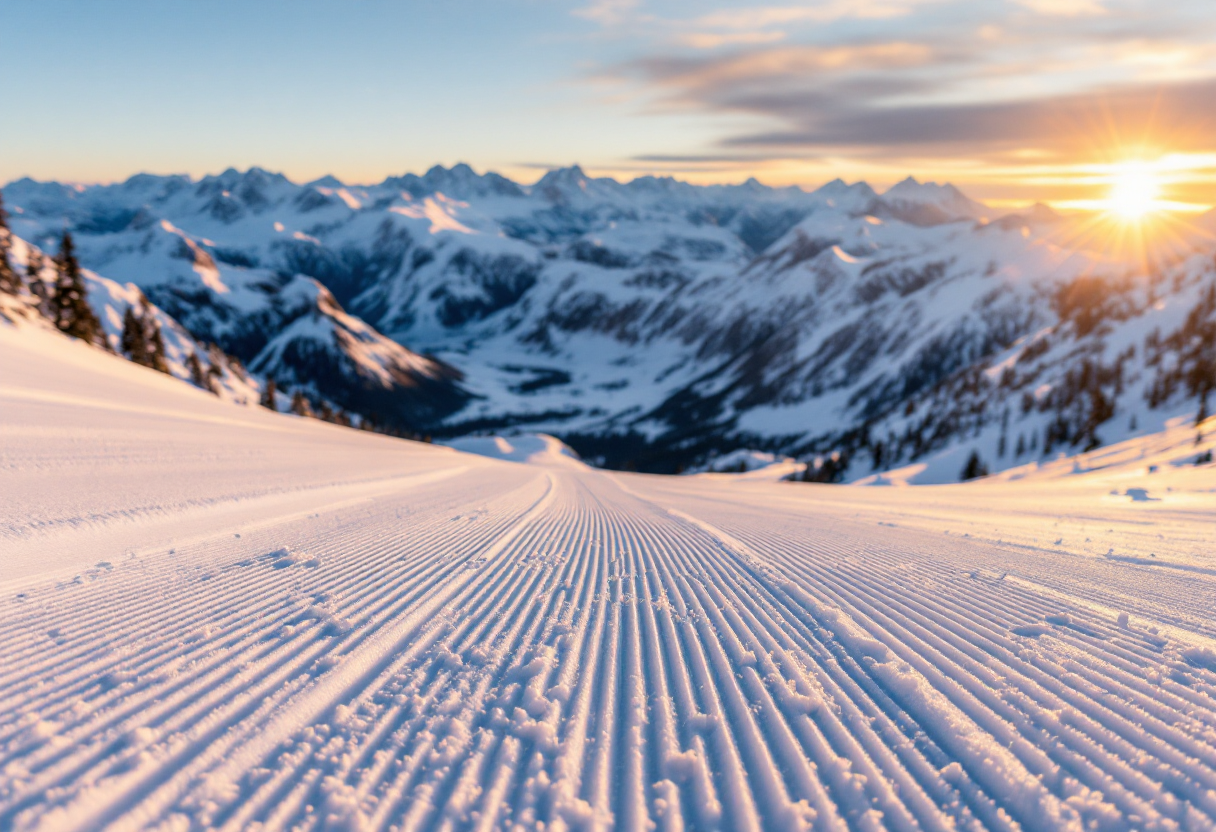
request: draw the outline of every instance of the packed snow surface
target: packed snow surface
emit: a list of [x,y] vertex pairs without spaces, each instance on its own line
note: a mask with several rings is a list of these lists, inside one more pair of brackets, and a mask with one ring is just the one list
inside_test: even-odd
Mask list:
[[464,452],[508,461],[582,468],[586,467],[575,452],[557,438],[544,434],[521,434],[509,436],[495,435],[462,437],[444,442],[448,446]]
[[728,475],[737,479],[779,481],[799,474],[806,469],[806,464],[798,462],[792,458],[761,451],[746,449],[739,449],[713,459],[705,465],[687,472],[691,474],[701,474],[709,476]]
[[1216,822],[1216,484],[1211,465],[1114,468],[947,486],[873,488],[613,474],[573,465],[516,464],[237,406],[50,332],[0,326],[0,599],[0,829],[985,829],[1206,829]]

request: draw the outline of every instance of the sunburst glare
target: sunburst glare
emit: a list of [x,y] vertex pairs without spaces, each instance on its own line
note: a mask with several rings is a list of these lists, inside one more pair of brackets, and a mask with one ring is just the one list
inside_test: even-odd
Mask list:
[[1148,163],[1136,161],[1119,164],[1112,173],[1110,194],[1107,201],[1108,211],[1127,221],[1139,221],[1149,214],[1160,209],[1161,183],[1156,171]]

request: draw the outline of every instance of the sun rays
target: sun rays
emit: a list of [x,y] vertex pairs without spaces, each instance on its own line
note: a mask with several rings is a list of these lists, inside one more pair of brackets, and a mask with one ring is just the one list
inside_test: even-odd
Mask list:
[[1132,222],[1140,221],[1150,214],[1162,209],[1160,177],[1151,165],[1138,161],[1129,161],[1116,166],[1113,172],[1109,195],[1106,200],[1106,210],[1125,221]]

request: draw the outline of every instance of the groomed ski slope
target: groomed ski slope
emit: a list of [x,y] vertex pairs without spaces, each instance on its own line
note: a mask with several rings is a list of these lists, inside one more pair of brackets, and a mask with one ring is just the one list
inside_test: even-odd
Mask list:
[[1209,829],[1216,823],[1216,488],[1210,468],[1160,472],[1160,485],[1130,496],[1109,478],[1141,483],[1130,468],[1113,473],[923,488],[860,488],[618,475],[560,464],[503,462],[226,404],[185,385],[48,333],[0,327],[0,600],[0,829],[620,829]]

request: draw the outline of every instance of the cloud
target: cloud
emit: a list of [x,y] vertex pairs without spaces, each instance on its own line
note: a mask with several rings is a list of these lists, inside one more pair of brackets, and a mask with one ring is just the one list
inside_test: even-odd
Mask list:
[[1197,150],[1209,147],[1216,132],[1216,112],[1208,104],[1216,98],[1216,78],[1168,85],[1120,87],[1096,92],[1006,102],[874,107],[842,97],[806,103],[797,99],[757,102],[790,124],[786,129],[732,136],[721,143],[725,147],[747,149],[764,147],[785,152],[850,147],[867,153],[916,150],[969,149],[973,154],[1022,147],[1050,148],[1065,152],[1097,151],[1151,145],[1178,150]]
[[841,165],[875,172],[895,165],[916,170],[1000,170],[1008,181],[1046,165],[1138,153],[1216,151],[1216,23],[1207,0],[1177,0],[1152,7],[1147,0],[1005,0],[995,3],[955,0],[823,0],[798,4],[712,7],[676,21],[661,0],[647,0],[652,19],[634,29],[636,53],[600,71],[599,80],[612,80],[617,102],[632,100],[645,115],[679,115],[684,130],[690,114],[704,115],[706,127],[687,148],[667,143],[662,152],[637,152],[629,161],[656,170],[828,170]]
[[694,18],[688,25],[703,28],[726,29],[757,29],[803,22],[823,23],[850,18],[875,19],[905,16],[912,13],[916,8],[938,0],[828,0],[828,1],[792,6],[772,6],[752,8],[722,10]]
[[752,31],[720,34],[709,32],[694,32],[678,36],[676,40],[681,44],[697,49],[715,49],[727,45],[772,43],[785,39],[786,33],[779,31]]
[[1108,12],[1099,0],[1015,0],[1018,4],[1038,14],[1049,16],[1072,17],[1100,15]]
[[700,90],[722,90],[740,86],[804,84],[852,70],[860,70],[868,74],[888,70],[930,65],[947,59],[946,55],[927,45],[899,41],[893,42],[830,46],[797,46],[756,49],[708,58],[663,56],[636,61],[627,69],[641,73],[652,83],[689,92]]
[[[714,49],[729,45],[771,43],[786,39],[795,28],[807,24],[821,25],[846,20],[880,20],[907,16],[925,5],[946,3],[951,0],[814,0],[801,4],[721,9],[689,18],[668,16],[655,12],[643,13],[641,0],[593,0],[575,11],[574,15],[613,30],[631,30],[640,37],[697,49]],[[1060,0],[1064,2],[1078,2],[1082,0]]]
[[588,4],[574,11],[574,15],[594,22],[604,26],[617,26],[636,19],[641,0],[594,0]]

